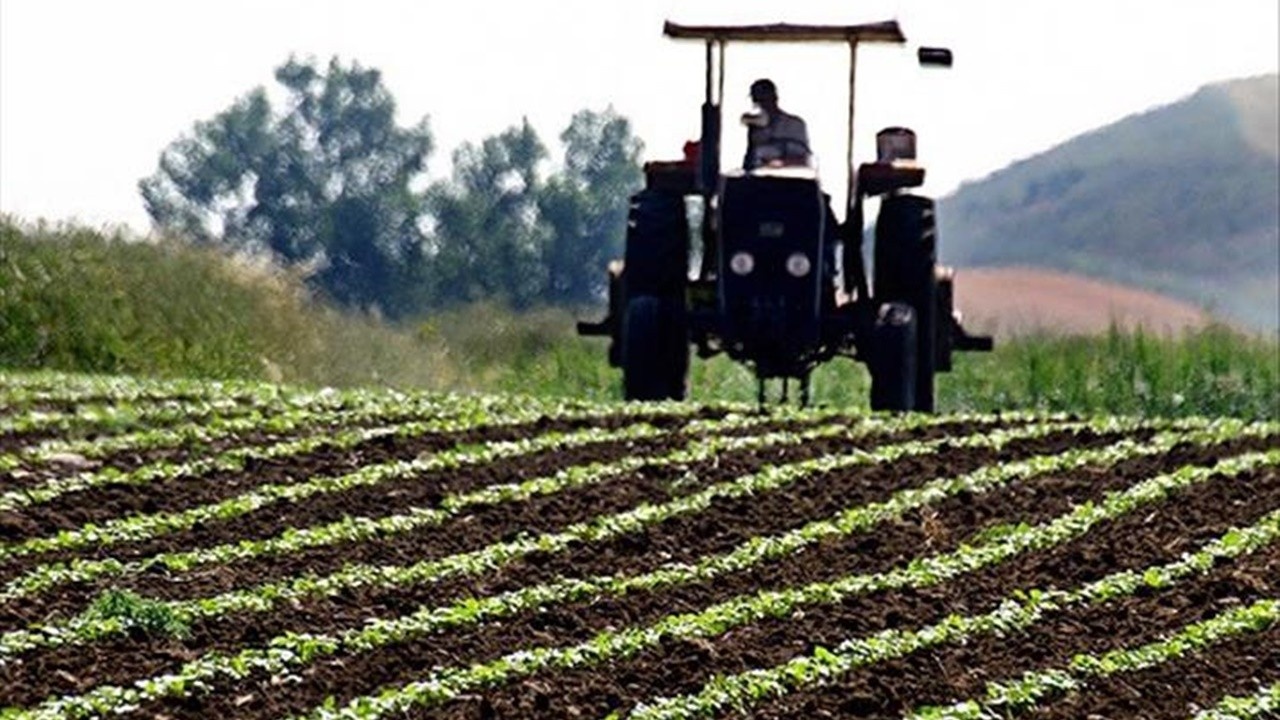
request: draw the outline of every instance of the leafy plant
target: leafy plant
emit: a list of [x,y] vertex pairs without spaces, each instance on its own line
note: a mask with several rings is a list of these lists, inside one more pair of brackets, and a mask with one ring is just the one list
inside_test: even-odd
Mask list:
[[[98,596],[86,611],[87,618],[105,623],[117,624],[126,631],[138,631],[148,635],[184,639],[190,635],[190,625],[178,615],[170,605],[161,601],[145,598],[131,591],[110,589]],[[83,625],[84,632],[92,634],[93,623]]]

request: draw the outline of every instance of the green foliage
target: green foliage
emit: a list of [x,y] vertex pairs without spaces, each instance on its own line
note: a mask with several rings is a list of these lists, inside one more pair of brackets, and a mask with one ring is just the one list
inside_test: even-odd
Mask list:
[[[620,400],[619,372],[607,365],[604,341],[576,337],[573,313],[539,307],[516,313],[496,302],[464,304],[432,315],[406,330],[370,318],[339,313],[307,300],[302,289],[286,275],[246,267],[209,252],[174,244],[134,242],[79,228],[23,228],[7,220],[0,227],[0,366],[170,376],[259,379],[345,386],[382,385],[443,390],[504,391],[544,396]],[[990,412],[1009,409],[1172,416],[1221,415],[1261,419],[1280,419],[1280,348],[1273,339],[1246,336],[1225,327],[1212,327],[1175,337],[1114,330],[1101,337],[1036,335],[1002,341],[992,354],[959,354],[953,372],[939,376],[939,403],[942,411]],[[693,399],[755,402],[755,380],[746,368],[720,357],[692,362],[690,384]],[[868,381],[864,366],[839,359],[820,367],[814,374],[814,401],[828,407],[866,408]]]
[[295,277],[272,269],[230,260],[214,251],[174,242],[150,242],[75,226],[25,226],[0,217],[0,366],[177,377],[240,378],[341,385],[376,384],[428,386],[436,373],[431,350],[413,337],[366,318],[340,313],[312,301]]
[[1128,334],[1113,327],[1104,337],[1035,335],[1005,341],[991,355],[970,355],[958,359],[954,372],[940,378],[940,399],[946,409],[991,410],[1002,407],[1096,413],[1113,413],[1167,416],[1220,415],[1269,419],[1280,417],[1280,348],[1273,339],[1247,336],[1224,326],[1213,326],[1175,336],[1152,335],[1139,330]]
[[592,303],[604,293],[606,261],[620,254],[629,197],[641,184],[639,164],[640,143],[632,134],[629,122],[611,109],[601,112],[586,110],[577,113],[560,137],[565,151],[559,170],[546,177],[541,167],[550,155],[527,121],[477,145],[465,144],[454,154],[453,177],[430,187],[425,200],[434,220],[434,231],[428,239],[428,276],[435,305],[451,305],[497,299],[521,310],[537,304],[568,306]]
[[395,124],[395,104],[377,71],[333,59],[326,70],[292,59],[276,70],[276,79],[289,93],[284,114],[275,113],[264,89],[259,87],[210,120],[197,123],[192,134],[175,141],[161,155],[158,172],[138,183],[147,209],[157,226],[176,235],[245,251],[265,253],[288,264],[313,266],[312,284],[343,305],[403,312],[412,299],[405,296],[421,245],[422,206],[410,185],[423,171],[433,143],[426,121],[405,130]]
[[325,69],[292,58],[275,72],[287,96],[281,108],[274,108],[264,88],[254,90],[164,149],[156,173],[138,183],[148,212],[159,229],[174,236],[243,253],[258,254],[304,272],[308,284],[341,305],[401,318],[432,308],[492,299],[522,309],[541,304],[568,305],[592,302],[603,293],[605,261],[619,251],[629,195],[640,186],[639,144],[628,121],[610,108],[603,112],[580,111],[560,137],[565,152],[558,168],[548,174],[549,151],[527,121],[476,144],[466,143],[454,153],[452,177],[420,190],[433,141],[426,119],[407,129],[395,124],[395,103],[377,71],[333,59]]
[[101,594],[84,613],[89,622],[84,627],[94,627],[91,622],[119,621],[125,630],[136,630],[149,635],[184,638],[190,634],[189,624],[177,615],[173,607],[165,602],[144,598],[130,591],[111,589]]
[[453,181],[436,184],[427,194],[437,224],[431,241],[432,281],[438,299],[447,305],[498,297],[517,307],[527,307],[538,298],[544,286],[540,255],[547,242],[547,228],[539,221],[537,206],[542,184],[538,167],[547,156],[547,150],[527,121],[479,144],[465,144],[454,153]]

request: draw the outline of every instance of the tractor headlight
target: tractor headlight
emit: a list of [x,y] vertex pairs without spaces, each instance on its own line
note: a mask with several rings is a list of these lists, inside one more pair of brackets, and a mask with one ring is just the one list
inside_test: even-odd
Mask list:
[[812,268],[811,262],[807,255],[801,252],[792,253],[787,259],[786,264],[786,269],[788,273],[797,278],[802,278],[808,275]]
[[730,269],[736,274],[742,276],[750,274],[754,268],[754,258],[750,253],[744,252],[738,252],[733,255],[730,260]]

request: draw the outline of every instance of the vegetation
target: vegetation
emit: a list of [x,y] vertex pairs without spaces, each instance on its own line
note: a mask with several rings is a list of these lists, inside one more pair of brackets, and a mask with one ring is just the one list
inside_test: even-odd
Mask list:
[[[914,653],[1044,633],[1058,615],[1086,607],[1103,619],[1129,599],[1165,593],[1173,630],[1097,650],[1108,625],[1077,625],[1070,641],[1085,645],[1066,662],[1027,660],[1018,676],[984,675],[951,705],[905,708],[919,718],[967,717],[1050,704],[1062,690],[1080,693],[1109,676],[1163,666],[1191,653],[1208,659],[1234,640],[1261,637],[1280,621],[1273,580],[1231,563],[1272,551],[1280,533],[1272,476],[1280,463],[1279,424],[1227,419],[1077,418],[1021,414],[863,416],[831,411],[748,413],[734,406],[649,405],[370,392],[319,392],[246,383],[157,382],[47,373],[0,373],[0,386],[14,427],[31,428],[48,404],[70,404],[84,443],[121,447],[131,428],[103,423],[78,407],[88,399],[126,415],[169,403],[219,402],[257,420],[214,456],[202,441],[85,453],[104,462],[100,470],[64,476],[19,436],[7,458],[6,531],[0,557],[12,569],[0,587],[0,606],[23,608],[23,621],[0,628],[0,666],[16,677],[53,677],[57,691],[24,696],[21,681],[5,685],[0,714],[7,718],[95,717],[179,705],[198,711],[219,697],[252,698],[317,674],[332,673],[317,694],[294,696],[287,717],[375,718],[428,709],[520,684],[607,675],[646,655],[708,651],[771,627],[766,643],[808,619],[897,593],[936,596],[922,616],[889,617],[723,674],[702,673],[621,702],[620,717],[679,718],[750,712],[767,701],[839,683],[853,672]],[[413,658],[414,647],[481,636],[497,626],[535,629],[497,647],[453,652],[443,661],[413,664],[392,682],[363,686],[359,663],[389,652]],[[1226,570],[1256,584],[1258,594],[1198,615],[1188,586]],[[1257,508],[1225,501],[1223,518],[1170,515],[1195,490],[1238,487],[1256,485]],[[587,618],[570,631],[551,621],[699,588],[710,594],[612,621]],[[780,564],[816,562],[833,550],[872,557],[894,536],[904,548],[879,561],[773,577]],[[1179,538],[1146,538],[1120,560],[1112,533],[1124,521],[1148,527],[1156,517],[1174,519]],[[941,590],[988,583],[1004,569],[1018,581],[987,603],[953,601]],[[77,517],[61,517],[67,495],[109,486],[122,503],[82,503]],[[704,547],[682,556],[666,536],[696,531],[700,522],[719,529]],[[795,517],[757,527],[752,505],[790,497]],[[1076,576],[1026,561],[1056,555],[1099,559]],[[1222,698],[1221,709],[1267,712],[1271,690],[1250,697]],[[425,555],[402,551],[432,529],[455,538]],[[278,445],[261,444],[259,430],[287,416]],[[515,429],[516,439],[476,444],[478,431]],[[939,528],[923,546],[912,541],[918,522]],[[565,516],[544,517],[532,504],[561,508]],[[328,435],[327,445],[298,445],[311,435]],[[263,575],[263,560],[291,570]],[[558,562],[591,569],[561,574]],[[423,451],[422,438],[450,439]],[[118,662],[78,662],[107,653]],[[446,586],[475,590],[434,595]],[[745,591],[732,583],[758,577]]]
[[118,628],[124,632],[138,631],[146,634],[165,636],[181,639],[189,635],[190,629],[189,624],[180,618],[171,607],[162,602],[145,598],[129,591],[109,590],[98,597],[85,613],[92,621],[83,632],[88,640],[101,636],[104,627]]
[[259,87],[163,150],[157,171],[138,185],[155,225],[170,234],[205,245],[266,258],[303,273],[306,284],[340,306],[405,317],[433,308],[480,300],[499,300],[516,307],[590,302],[602,291],[604,262],[620,248],[629,195],[640,187],[639,141],[632,135],[629,122],[612,111],[580,111],[562,134],[563,153],[558,167],[548,173],[549,152],[527,121],[477,144],[466,143],[453,154],[453,178],[429,184],[424,172],[434,143],[426,118],[408,129],[395,125],[396,106],[378,71],[334,59],[324,68],[292,58],[275,71],[286,97],[282,108],[274,108],[265,89]]
[[[229,260],[214,252],[166,242],[146,242],[76,227],[24,227],[9,219],[0,223],[0,366],[181,377],[261,379],[315,385],[360,386],[377,385],[441,390],[510,392],[543,396],[618,399],[618,372],[606,365],[603,341],[573,336],[575,313],[564,309],[510,310],[497,303],[477,303],[434,313],[413,323],[390,324],[375,317],[338,312],[312,299],[294,276]],[[1226,327],[1213,327],[1176,337],[1114,331],[1103,337],[1028,336],[1001,342],[994,354],[958,357],[955,371],[939,378],[942,410],[979,412],[1012,409],[1181,416],[1198,414],[1280,418],[1280,350],[1273,339],[1245,336]],[[747,370],[722,358],[693,362],[690,383],[694,399],[754,401],[754,380]],[[814,378],[815,401],[836,407],[865,407],[868,381],[863,366],[842,359],[819,369]],[[235,418],[226,417],[213,426],[238,427]]]

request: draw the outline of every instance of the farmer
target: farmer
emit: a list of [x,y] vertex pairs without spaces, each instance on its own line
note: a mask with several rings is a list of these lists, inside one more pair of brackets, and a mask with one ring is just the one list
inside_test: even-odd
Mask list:
[[759,111],[743,115],[743,121],[748,127],[748,144],[743,166],[746,170],[773,165],[807,165],[811,155],[806,125],[800,117],[787,113],[779,108],[777,91],[772,79],[759,79],[750,86],[750,96]]

